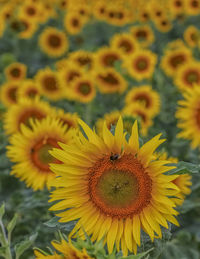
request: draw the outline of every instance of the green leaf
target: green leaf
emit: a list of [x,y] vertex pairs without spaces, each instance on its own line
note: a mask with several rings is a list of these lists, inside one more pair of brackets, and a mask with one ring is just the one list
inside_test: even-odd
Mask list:
[[6,253],[7,247],[5,246],[1,247],[0,248],[0,256],[1,256],[5,257],[6,255]]
[[17,212],[9,223],[8,222],[7,228],[8,234],[11,234],[16,225],[18,217],[18,216]]
[[14,248],[16,256],[16,259],[19,259],[22,254],[28,249],[29,249],[32,244],[33,244],[37,237],[37,233],[35,234],[31,236],[30,236],[28,240],[25,240],[15,246]]
[[176,164],[174,164],[177,168],[173,170],[170,171],[170,173],[177,174],[196,174],[200,172],[200,166],[192,163],[186,162],[181,161]]
[[0,219],[2,219],[5,213],[5,203],[3,202],[0,208]]
[[146,251],[147,252],[140,253],[136,255],[131,255],[127,257],[123,257],[123,259],[140,259],[149,254],[154,248],[152,248]]

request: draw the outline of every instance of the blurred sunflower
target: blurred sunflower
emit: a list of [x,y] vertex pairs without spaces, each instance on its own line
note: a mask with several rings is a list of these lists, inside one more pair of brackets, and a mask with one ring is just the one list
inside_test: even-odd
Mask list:
[[34,253],[36,257],[35,259],[62,259],[66,258],[73,259],[94,259],[88,255],[85,249],[84,249],[81,251],[76,248],[72,243],[73,242],[68,242],[63,239],[62,239],[60,243],[59,243],[55,241],[51,242],[51,243],[55,249],[61,253],[61,255],[56,253],[56,252],[52,255],[46,255],[37,250],[34,250]]
[[172,28],[172,25],[170,19],[166,17],[163,17],[163,18],[156,21],[155,24],[156,27],[160,32],[165,33],[169,32]]
[[12,134],[20,130],[21,124],[22,123],[26,125],[28,127],[30,127],[30,117],[33,120],[38,119],[36,120],[41,120],[45,118],[46,116],[51,115],[52,111],[52,110],[48,103],[47,103],[43,101],[39,100],[39,98],[32,99],[26,98],[24,98],[19,100],[19,102],[8,109],[4,116],[4,128],[6,133],[8,134]]
[[102,134],[103,130],[103,128],[105,122],[107,127],[110,131],[112,126],[116,126],[116,125],[118,121],[120,116],[121,116],[121,112],[116,110],[117,111],[113,111],[109,113],[104,114],[103,118],[99,118],[96,123],[95,126],[96,130],[99,135]]
[[39,43],[40,47],[44,53],[46,53],[48,56],[56,58],[62,56],[68,49],[68,40],[65,33],[64,32],[53,27],[48,27],[40,34],[39,39]]
[[185,90],[188,88],[193,88],[194,84],[196,84],[200,85],[200,63],[195,61],[191,61],[186,64],[183,65],[177,72],[175,79],[175,85],[181,90]]
[[181,129],[181,133],[180,131],[177,136],[181,138],[187,139],[191,141],[191,147],[194,148],[200,147],[200,87],[199,85],[195,85],[193,89],[187,88],[183,94],[185,100],[181,100],[178,102],[179,106],[176,113],[176,117],[178,120],[177,127]]
[[59,69],[58,74],[58,75],[60,78],[61,82],[65,88],[70,88],[71,83],[77,78],[81,77],[82,76],[84,72],[78,65],[68,61],[63,68]]
[[[24,16],[20,16],[19,18],[18,16],[19,24],[19,28],[15,28],[17,29],[16,32],[18,33],[18,37],[24,39],[28,39],[32,37],[35,32],[36,32],[38,28],[38,24],[37,23],[30,20],[29,19],[28,17]],[[11,26],[12,28],[12,23]]]
[[174,18],[175,17],[176,17],[184,12],[184,0],[170,0],[168,1],[169,3],[169,7],[170,11]]
[[166,161],[154,160],[152,156],[155,150],[164,140],[160,138],[160,134],[156,136],[140,148],[139,145],[137,123],[134,124],[131,135],[128,142],[125,138],[122,119],[120,118],[116,126],[114,135],[109,131],[105,123],[103,129],[103,138],[100,137],[94,132],[82,121],[79,122],[85,133],[85,136],[79,131],[79,138],[76,134],[77,143],[71,146],[63,144],[60,145],[64,150],[54,149],[50,153],[62,164],[51,164],[51,169],[58,177],[51,183],[56,189],[52,192],[50,201],[56,201],[57,203],[51,207],[51,210],[63,210],[56,215],[60,217],[60,222],[66,222],[79,219],[75,227],[71,232],[70,237],[76,236],[85,237],[83,230],[90,236],[92,241],[103,239],[107,245],[109,254],[113,252],[114,243],[119,252],[120,246],[125,256],[131,251],[137,252],[137,246],[141,244],[140,240],[141,230],[145,231],[153,241],[155,237],[162,237],[160,225],[168,228],[167,220],[168,221],[178,226],[178,223],[174,216],[178,214],[174,209],[175,205],[169,196],[174,195],[180,190],[172,182],[177,176],[163,174],[175,167],[165,166],[170,162]]
[[17,92],[20,86],[19,82],[11,81],[9,82],[7,82],[2,85],[1,84],[0,91],[0,100],[6,107],[10,107],[12,105],[17,103]]
[[93,4],[92,12],[93,12],[94,17],[98,20],[106,20],[107,14],[107,5],[106,1],[95,1]]
[[97,67],[103,68],[114,67],[116,61],[120,61],[122,58],[122,56],[118,50],[113,48],[107,47],[101,47],[95,54],[95,60]]
[[110,42],[111,48],[117,49],[122,55],[126,55],[126,56],[131,54],[137,50],[139,46],[136,40],[134,40],[130,34],[126,33],[121,33],[123,34],[117,34],[112,37]]
[[190,25],[192,26],[188,26],[184,32],[184,39],[188,46],[193,48],[198,46],[200,42],[200,33],[197,27]]
[[4,71],[6,77],[8,81],[12,80],[17,81],[19,81],[25,78],[26,77],[26,73],[27,69],[26,65],[18,62],[13,62],[15,63],[10,64]]
[[152,116],[146,108],[140,104],[136,102],[131,104],[130,104],[124,107],[123,111],[122,109],[122,114],[125,115],[131,116],[135,117],[139,119],[141,123],[141,127],[140,131],[142,135],[146,136],[150,127],[151,127],[153,123],[152,118]]
[[140,81],[144,79],[150,79],[153,73],[154,73],[154,69],[157,61],[157,56],[152,52],[148,50],[140,49],[124,60],[124,66],[132,77],[135,79]]
[[67,126],[67,130],[73,128],[78,128],[78,122],[79,116],[75,113],[71,113],[67,112],[69,113],[63,112],[65,111],[61,109],[57,109],[55,112],[55,115],[52,115],[56,118],[60,120],[59,121],[63,123],[63,125],[66,125]]
[[186,13],[189,15],[199,15],[200,13],[200,1],[198,0],[184,0],[185,8]]
[[135,26],[131,27],[130,32],[130,33],[136,41],[137,40],[141,47],[146,47],[150,45],[154,42],[154,35],[153,31],[149,25],[138,25],[140,26]]
[[72,136],[69,130],[68,132],[66,126],[62,125],[58,120],[47,117],[47,118],[41,121],[36,120],[36,122],[30,121],[31,129],[23,124],[21,126],[20,132],[16,133],[10,137],[9,142],[11,143],[7,147],[7,155],[11,161],[15,163],[15,164],[12,168],[11,174],[14,175],[26,183],[27,187],[31,187],[34,191],[41,190],[45,188],[45,186],[49,187],[49,181],[55,178],[55,174],[50,171],[49,167],[49,163],[61,163],[49,154],[49,150],[55,147],[59,148],[58,142],[69,144],[72,140],[71,141]]
[[125,8],[124,7],[122,2],[122,5],[120,7],[117,5],[111,7],[107,7],[107,11],[105,17],[106,22],[113,25],[118,26],[123,26],[127,24],[130,20],[129,19],[129,13],[127,9]]
[[33,20],[37,21],[39,17],[41,5],[40,4],[29,1],[27,1],[23,3],[20,7],[19,15],[21,15],[27,17],[27,19],[32,20]]
[[187,174],[181,174],[183,175],[178,175],[178,177],[172,181],[180,190],[180,191],[177,195],[176,193],[176,198],[173,198],[173,201],[179,206],[183,204],[185,197],[185,196],[190,194],[191,193],[191,189],[190,188],[192,184],[191,179],[192,179],[191,175]]
[[91,102],[95,97],[96,95],[96,87],[95,89],[93,78],[92,80],[90,76],[85,76],[87,75],[83,76],[74,80],[72,84],[72,88],[71,88],[74,99],[78,101],[78,102],[85,103]]
[[38,86],[34,80],[30,79],[25,79],[27,80],[24,80],[20,83],[20,87],[17,92],[17,99],[26,98],[31,98],[31,99],[35,98],[35,97],[40,95],[40,91],[38,87]]
[[86,70],[87,71],[93,70],[95,65],[94,56],[95,55],[91,52],[83,50],[77,50],[79,51],[72,52],[70,53],[69,58],[70,61],[81,68]]
[[66,30],[69,34],[75,35],[79,33],[82,29],[84,25],[84,19],[82,18],[81,17],[78,13],[74,12],[70,12],[68,13],[67,13],[64,19],[64,26]]
[[38,86],[42,96],[43,95],[49,99],[55,101],[63,98],[63,91],[64,87],[57,72],[54,71],[49,68],[45,68],[38,71],[35,77],[35,80],[38,85]]
[[141,7],[138,11],[137,18],[139,21],[140,22],[145,23],[150,21],[151,19],[151,13],[149,8],[145,8],[145,7],[144,5],[142,9]]
[[96,71],[94,78],[95,78],[95,81],[100,92],[104,94],[119,93],[123,93],[126,89],[128,85],[127,84],[126,80],[116,71],[112,68],[107,68],[103,70]]
[[152,116],[154,116],[158,114],[160,110],[160,105],[161,103],[159,94],[154,90],[153,90],[151,86],[147,85],[141,85],[143,86],[135,87],[128,92],[125,98],[126,105],[128,105],[136,102],[144,106]]
[[188,63],[188,62],[192,60],[192,53],[189,48],[183,47],[178,47],[180,48],[167,50],[161,60],[161,67],[168,76],[172,76],[176,75],[177,70],[183,65]]

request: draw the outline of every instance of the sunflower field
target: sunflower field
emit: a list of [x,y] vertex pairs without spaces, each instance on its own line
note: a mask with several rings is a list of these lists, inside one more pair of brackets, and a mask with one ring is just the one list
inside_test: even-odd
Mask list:
[[200,259],[200,4],[199,0],[0,0],[0,259],[181,259]]

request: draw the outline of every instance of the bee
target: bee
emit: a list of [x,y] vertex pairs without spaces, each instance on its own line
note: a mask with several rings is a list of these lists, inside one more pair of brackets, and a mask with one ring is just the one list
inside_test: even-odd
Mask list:
[[111,153],[110,159],[112,162],[117,160],[121,158],[121,155],[119,154],[113,154]]

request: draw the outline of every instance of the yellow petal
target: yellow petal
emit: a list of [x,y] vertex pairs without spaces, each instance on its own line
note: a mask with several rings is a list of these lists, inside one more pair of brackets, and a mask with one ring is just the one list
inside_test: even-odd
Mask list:
[[133,126],[132,129],[132,133],[129,139],[129,144],[133,150],[137,153],[139,149],[139,142],[138,129],[138,125],[137,121],[135,121]]

